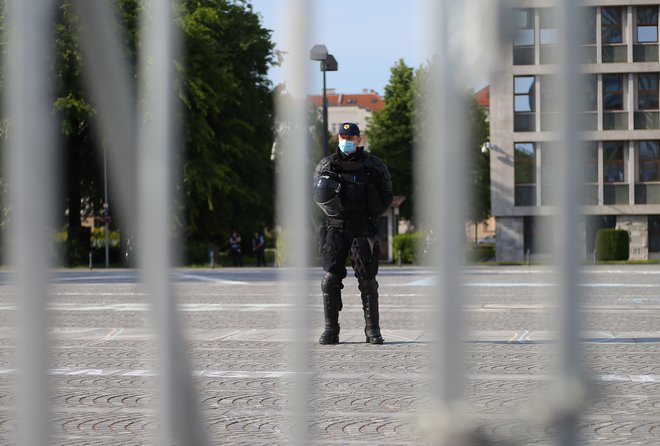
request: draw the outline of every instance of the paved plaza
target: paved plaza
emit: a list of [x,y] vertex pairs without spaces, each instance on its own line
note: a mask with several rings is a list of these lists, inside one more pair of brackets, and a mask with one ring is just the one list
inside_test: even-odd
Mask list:
[[[431,309],[424,297],[433,279],[424,269],[384,267],[379,276],[381,296],[381,325],[386,343],[381,346],[364,344],[362,311],[355,278],[346,278],[340,322],[342,328],[339,346],[320,346],[317,342],[323,323],[318,270],[310,271],[310,313],[313,330],[309,332],[311,394],[309,400],[311,444],[403,445],[425,444],[432,390],[431,362],[433,349],[428,330]],[[154,444],[159,398],[154,389],[156,362],[154,338],[149,328],[149,306],[133,271],[58,271],[49,304],[53,342],[51,379],[54,442],[59,445],[129,445]],[[290,355],[286,340],[290,334],[291,304],[278,285],[278,269],[227,268],[212,270],[177,269],[173,277],[180,303],[180,316],[186,332],[199,404],[212,444],[269,445],[287,444]],[[546,410],[554,381],[558,339],[555,289],[551,275],[541,267],[474,267],[465,271],[464,333],[456,333],[464,342],[464,399],[472,430],[491,445],[553,444],[555,429]],[[593,383],[592,399],[583,408],[578,431],[585,445],[660,445],[660,266],[639,266],[590,266],[581,288],[584,292],[583,333],[584,364]],[[15,308],[8,276],[0,274],[0,444],[9,443],[15,431],[15,366],[13,356]]]

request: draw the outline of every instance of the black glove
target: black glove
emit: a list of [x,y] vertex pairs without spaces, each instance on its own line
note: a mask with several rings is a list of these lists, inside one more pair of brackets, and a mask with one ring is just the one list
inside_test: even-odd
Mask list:
[[377,223],[378,217],[372,217],[368,219],[367,229],[370,234],[376,235],[378,232],[378,225]]

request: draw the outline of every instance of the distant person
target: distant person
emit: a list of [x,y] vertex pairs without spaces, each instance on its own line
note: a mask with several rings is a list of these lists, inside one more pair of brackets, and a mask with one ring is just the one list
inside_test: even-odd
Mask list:
[[230,254],[233,260],[234,266],[243,266],[242,258],[241,245],[241,237],[237,230],[234,230],[229,238],[229,242]]
[[349,254],[361,294],[365,323],[365,340],[371,344],[383,344],[379,322],[377,271],[379,259],[379,245],[376,237],[378,219],[389,207],[393,198],[391,178],[387,167],[379,158],[369,155],[360,144],[360,130],[355,123],[342,123],[339,128],[337,151],[322,159],[316,167],[314,177],[314,199],[325,215],[324,222],[319,227],[319,236],[322,246],[323,268],[326,272],[321,283],[325,321],[325,329],[319,339],[319,344],[338,344],[340,328],[338,321],[339,312],[342,308],[341,292],[343,279],[348,275],[344,264]]
[[252,241],[252,249],[255,255],[256,259],[256,267],[262,266],[266,266],[264,251],[265,251],[265,241],[264,236],[257,231],[254,234]]

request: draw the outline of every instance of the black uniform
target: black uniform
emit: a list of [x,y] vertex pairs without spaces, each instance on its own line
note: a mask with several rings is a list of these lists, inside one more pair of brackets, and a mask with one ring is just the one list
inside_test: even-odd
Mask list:
[[391,181],[388,169],[380,159],[365,153],[363,147],[358,147],[356,151],[348,156],[338,152],[321,159],[315,170],[315,181],[327,174],[333,175],[341,185],[340,199],[342,209],[325,216],[319,230],[319,234],[323,258],[323,267],[326,272],[321,285],[324,300],[325,330],[319,340],[321,344],[337,344],[339,334],[338,313],[342,307],[341,295],[342,281],[347,275],[345,264],[347,258],[350,253],[355,274],[361,294],[365,319],[365,331],[366,341],[372,343],[383,343],[380,332],[378,308],[378,284],[375,278],[378,271],[379,245],[375,237],[377,232],[377,220],[388,208],[393,198]]

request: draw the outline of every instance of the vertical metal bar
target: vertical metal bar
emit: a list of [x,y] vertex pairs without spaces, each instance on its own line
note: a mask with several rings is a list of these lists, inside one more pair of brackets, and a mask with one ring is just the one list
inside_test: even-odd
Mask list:
[[113,183],[113,189],[118,194],[115,209],[120,211],[124,238],[132,235],[135,230],[136,202],[136,135],[137,121],[133,93],[135,89],[130,77],[130,66],[121,56],[120,39],[114,27],[112,19],[114,12],[109,2],[97,1],[74,0],[81,17],[81,46],[83,53],[83,64],[85,71],[84,81],[94,101],[94,106],[99,108],[100,128],[95,129],[103,134],[103,140],[107,142],[110,172],[122,175],[122,180]]
[[103,149],[103,164],[104,186],[104,198],[103,211],[105,227],[105,267],[109,269],[109,223],[108,219],[110,214],[109,213],[108,189],[107,172],[107,151],[105,147]]
[[[427,2],[425,36],[434,58],[424,93],[419,125],[424,130],[420,146],[420,155],[416,161],[416,171],[420,173],[421,183],[418,188],[422,194],[419,221],[435,233],[437,245],[430,249],[430,262],[438,280],[429,292],[434,307],[431,324],[434,329],[432,336],[435,345],[432,365],[434,369],[433,380],[434,396],[443,415],[451,420],[456,416],[455,405],[462,396],[461,384],[462,378],[460,306],[462,289],[460,285],[463,241],[464,171],[464,131],[463,102],[458,90],[457,75],[450,53],[449,40],[450,36],[449,23],[457,3],[449,0]],[[450,431],[434,433],[435,441],[447,444],[455,426],[453,422],[444,423]]]
[[290,97],[280,96],[277,111],[281,129],[278,145],[281,149],[277,155],[277,220],[281,227],[286,246],[286,262],[281,277],[282,283],[293,309],[291,338],[287,341],[288,354],[291,358],[291,383],[287,387],[291,404],[288,425],[291,430],[291,444],[303,446],[310,444],[309,429],[310,418],[308,405],[310,380],[307,374],[310,354],[309,309],[309,288],[306,275],[309,254],[307,245],[310,224],[309,211],[311,175],[309,163],[309,135],[307,119],[307,95],[309,63],[308,58],[309,2],[304,0],[287,0],[282,3],[280,9],[281,19],[286,21],[284,46],[290,55],[284,68],[287,92]]
[[19,381],[19,443],[26,446],[50,445],[50,409],[51,401],[47,372],[50,360],[46,299],[48,288],[49,259],[45,253],[49,252],[50,221],[54,187],[52,170],[55,147],[51,110],[52,104],[48,81],[52,24],[53,2],[37,0],[13,0],[8,2],[9,48],[7,91],[8,95],[6,114],[10,119],[10,144],[6,164],[11,186],[12,217],[10,226],[11,262],[15,269],[17,282],[17,305],[19,309],[19,345],[18,362],[20,370]]
[[152,312],[158,343],[160,387],[162,399],[160,440],[159,444],[198,445],[208,444],[192,380],[190,363],[177,316],[175,297],[170,281],[169,270],[172,264],[172,249],[169,231],[172,216],[170,206],[173,188],[172,179],[173,148],[178,147],[177,140],[178,133],[174,129],[174,57],[176,45],[176,35],[170,0],[146,0],[140,19],[140,28],[142,39],[140,62],[139,86],[144,99],[138,135],[138,201],[139,205],[138,250],[139,261],[144,283],[151,300]]
[[[559,85],[563,86],[561,97],[562,110],[561,117],[559,157],[560,212],[558,218],[558,230],[557,234],[560,304],[560,357],[559,368],[563,397],[569,400],[577,396],[572,390],[581,385],[582,374],[581,353],[579,345],[580,327],[580,291],[578,285],[581,273],[579,226],[580,228],[579,201],[581,195],[584,149],[578,135],[581,109],[578,70],[581,35],[579,31],[581,10],[579,0],[561,0],[559,10],[561,61],[559,75]],[[579,406],[570,404],[566,400],[562,406],[568,408],[568,413],[562,415],[562,422],[559,428],[559,445],[570,446],[577,444],[577,417]]]
[[322,108],[323,112],[323,132],[324,132],[322,136],[323,140],[323,149],[324,147],[323,155],[325,156],[329,155],[329,144],[327,136],[328,130],[328,108],[327,99],[326,76],[326,61],[320,61],[323,73],[323,96],[322,94],[323,106]]

